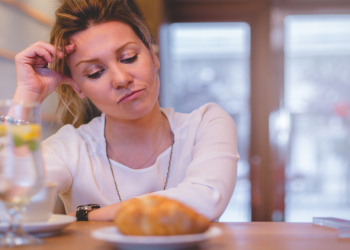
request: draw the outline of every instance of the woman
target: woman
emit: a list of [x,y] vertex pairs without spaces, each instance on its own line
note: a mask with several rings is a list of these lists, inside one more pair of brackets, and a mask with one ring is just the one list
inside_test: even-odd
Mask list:
[[[215,104],[207,104],[189,114],[176,113],[170,108],[160,108],[158,103],[159,81],[157,73],[159,69],[159,61],[152,48],[152,38],[142,21],[123,1],[109,0],[65,0],[62,5],[56,12],[56,21],[51,33],[51,44],[40,41],[32,45],[16,56],[16,62],[18,85],[13,99],[19,100],[42,102],[51,92],[58,88],[61,98],[59,113],[69,112],[74,113],[74,123],[83,110],[85,100],[89,100],[102,112],[101,116],[76,129],[71,125],[65,125],[55,134],[42,143],[42,150],[48,181],[58,183],[58,192],[62,199],[68,213],[74,212],[77,206],[96,202],[103,207],[87,213],[88,220],[112,220],[122,201],[151,193],[176,199],[188,205],[212,220],[217,220],[226,208],[234,189],[237,163],[239,157],[237,151],[235,126],[230,116]],[[49,63],[53,63],[54,71],[47,67]]]

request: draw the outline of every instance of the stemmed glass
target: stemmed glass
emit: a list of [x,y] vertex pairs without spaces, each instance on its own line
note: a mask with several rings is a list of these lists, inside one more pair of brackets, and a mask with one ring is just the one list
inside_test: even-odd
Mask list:
[[39,143],[41,138],[40,107],[36,104],[29,104],[7,100],[0,100],[0,199],[7,209],[9,216],[9,227],[4,237],[0,238],[0,246],[11,246],[41,244],[42,240],[26,233],[22,228],[22,219],[21,212],[32,196],[38,192],[44,185],[44,169],[43,169]]

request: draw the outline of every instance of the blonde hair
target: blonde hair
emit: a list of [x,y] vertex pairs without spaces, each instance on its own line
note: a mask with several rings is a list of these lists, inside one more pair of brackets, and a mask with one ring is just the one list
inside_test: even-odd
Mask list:
[[[153,55],[154,40],[150,32],[132,0],[64,0],[61,6],[55,11],[56,19],[54,25],[51,31],[50,39],[50,43],[54,45],[56,50],[60,49],[65,56],[65,46],[69,45],[69,37],[77,32],[85,30],[92,26],[111,21],[119,21],[128,24]],[[72,87],[66,84],[61,84],[56,90],[60,97],[56,115],[61,123],[65,124],[69,123],[77,126],[82,123],[82,116],[90,107],[90,102],[87,98],[81,99],[75,92]],[[53,69],[62,74],[67,76],[71,76],[69,68],[64,58],[60,59],[56,57],[53,65]]]

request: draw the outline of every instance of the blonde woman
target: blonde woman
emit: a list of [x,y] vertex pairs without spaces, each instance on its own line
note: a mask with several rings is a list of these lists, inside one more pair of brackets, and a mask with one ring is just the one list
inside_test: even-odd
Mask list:
[[86,103],[89,99],[103,114],[76,129],[71,125],[65,125],[54,135],[42,142],[42,151],[48,180],[58,184],[58,192],[64,203],[67,213],[73,213],[78,206],[94,203],[99,204],[102,208],[86,212],[80,220],[112,220],[121,202],[151,193],[176,199],[191,207],[211,220],[217,220],[224,211],[234,190],[237,164],[238,159],[235,124],[229,115],[216,104],[210,103],[203,106],[189,114],[176,113],[172,108],[159,108],[158,97],[160,84],[158,76],[159,61],[152,48],[153,40],[142,20],[127,6],[126,1],[108,0],[65,0],[56,12],[56,21],[52,29],[50,44],[40,41],[27,48],[16,56],[16,64],[18,81],[14,99],[41,103],[49,94],[57,89],[61,99],[58,111],[62,115],[69,111],[73,115],[72,124],[83,111]]

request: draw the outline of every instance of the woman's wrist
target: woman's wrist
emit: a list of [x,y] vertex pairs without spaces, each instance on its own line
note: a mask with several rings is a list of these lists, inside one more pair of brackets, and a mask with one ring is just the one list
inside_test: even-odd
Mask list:
[[88,221],[110,221],[114,220],[116,214],[121,204],[122,203],[116,203],[111,205],[97,209],[93,210],[92,211],[88,213]]
[[41,101],[41,96],[38,94],[31,91],[26,90],[21,88],[17,88],[13,97],[13,100],[16,101],[22,101],[28,103],[37,103],[41,104],[43,101],[42,99]]

